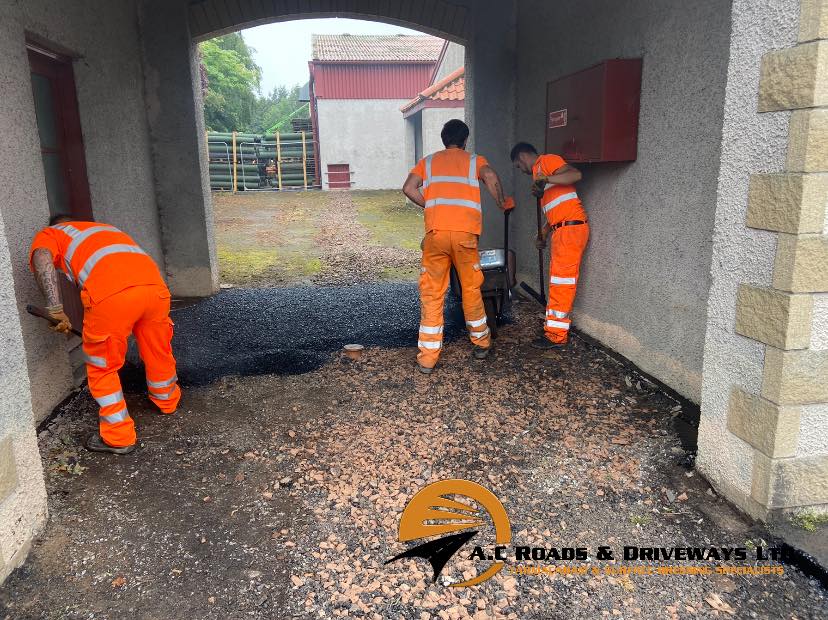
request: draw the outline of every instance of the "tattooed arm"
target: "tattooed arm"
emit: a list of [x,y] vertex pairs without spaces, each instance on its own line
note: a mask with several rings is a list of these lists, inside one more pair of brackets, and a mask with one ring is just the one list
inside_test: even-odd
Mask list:
[[68,333],[71,327],[71,323],[68,317],[63,311],[58,284],[57,276],[51,252],[47,249],[40,248],[33,251],[32,262],[37,282],[39,287],[47,301],[47,310],[51,317],[61,322],[51,328],[55,331]]
[[487,165],[480,168],[479,177],[496,202],[498,206],[502,211],[505,207],[504,203],[505,199],[502,188],[502,185],[498,175],[492,167]]

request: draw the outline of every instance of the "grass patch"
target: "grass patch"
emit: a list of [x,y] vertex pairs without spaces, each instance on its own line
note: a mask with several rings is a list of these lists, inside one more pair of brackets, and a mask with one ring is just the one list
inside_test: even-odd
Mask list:
[[423,211],[415,205],[407,203],[401,192],[393,191],[352,191],[352,199],[358,211],[358,222],[370,232],[372,243],[380,246],[419,250],[423,234]]
[[828,524],[828,513],[817,513],[811,510],[806,510],[795,514],[790,517],[790,520],[793,525],[802,529],[808,532],[812,532],[816,531],[818,527]]
[[276,250],[251,250],[247,249],[233,250],[226,248],[218,248],[218,254],[219,270],[223,280],[234,283],[255,278],[266,272],[276,264],[278,257]]
[[419,268],[416,266],[409,266],[405,267],[386,267],[381,270],[380,275],[380,279],[383,281],[398,282],[409,282],[418,280],[419,276]]

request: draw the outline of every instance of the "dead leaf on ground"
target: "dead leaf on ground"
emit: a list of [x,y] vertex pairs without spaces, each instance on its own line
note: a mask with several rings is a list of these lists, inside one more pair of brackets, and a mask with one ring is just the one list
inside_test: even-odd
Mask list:
[[731,615],[735,615],[735,610],[731,606],[721,599],[721,597],[716,593],[710,593],[705,600],[712,608],[718,611]]

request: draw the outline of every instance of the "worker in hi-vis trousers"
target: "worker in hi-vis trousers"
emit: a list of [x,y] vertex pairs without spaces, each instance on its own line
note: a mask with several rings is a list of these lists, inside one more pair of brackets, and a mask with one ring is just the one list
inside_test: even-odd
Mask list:
[[90,392],[99,405],[99,433],[88,437],[86,447],[92,451],[127,454],[135,450],[136,438],[135,425],[129,414],[117,373],[124,363],[129,333],[134,334],[145,365],[149,399],[165,414],[174,413],[181,397],[171,345],[173,324],[169,317],[170,294],[155,263],[130,237],[113,226],[97,222],[77,221],[65,214],[50,218],[50,225],[35,236],[30,249],[30,264],[48,304],[47,311],[58,322],[53,329],[66,334],[72,327],[61,303],[56,271],[60,271],[80,288],[84,310],[82,345]]
[[450,269],[453,264],[461,284],[463,312],[476,359],[484,359],[489,353],[491,341],[480,288],[484,278],[479,261],[478,238],[482,228],[480,184],[481,180],[502,210],[514,202],[504,198],[499,177],[483,156],[465,152],[470,129],[461,121],[453,118],[444,125],[440,136],[446,149],[430,155],[417,163],[408,176],[403,188],[405,196],[424,209],[425,235],[422,245],[422,264],[419,282],[421,309],[418,343],[418,370],[429,375],[437,363],[442,348],[444,317],[444,298],[449,285]]
[[582,177],[580,172],[555,154],[539,155],[531,144],[520,142],[511,150],[511,159],[517,169],[533,177],[532,193],[540,199],[540,205],[546,221],[536,240],[537,248],[543,249],[551,232],[552,240],[550,266],[549,292],[544,325],[544,335],[531,342],[533,347],[543,349],[566,348],[571,321],[570,315],[575,298],[582,257],[589,238],[589,227],[586,214],[574,186]]

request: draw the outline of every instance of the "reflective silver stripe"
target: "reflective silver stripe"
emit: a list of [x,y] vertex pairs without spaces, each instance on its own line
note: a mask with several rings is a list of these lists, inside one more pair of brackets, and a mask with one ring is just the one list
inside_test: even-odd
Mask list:
[[490,333],[490,332],[489,328],[484,329],[486,330],[475,332],[476,331],[471,331],[469,332],[471,337],[474,338],[480,338],[484,337]]
[[94,226],[82,231],[74,228],[75,234],[70,235],[73,239],[67,249],[65,256],[65,262],[67,267],[70,271],[70,275],[74,280],[74,275],[71,271],[71,261],[76,250],[86,239],[95,234],[101,232],[121,232],[113,226],[107,225],[100,225]]
[[439,199],[434,199],[426,201],[425,208],[428,208],[440,205],[445,206],[459,206],[471,208],[482,212],[480,204],[471,200],[441,198]]
[[[479,187],[479,182],[476,178],[474,179],[458,176],[433,176],[428,178],[428,183],[457,183],[465,185],[470,185],[475,187]],[[428,186],[425,182],[423,186]]]
[[84,353],[84,361],[88,364],[100,368],[105,369],[107,366],[106,360],[104,357],[96,356],[92,356]]
[[426,177],[423,181],[423,188],[427,187],[432,183],[456,183],[479,188],[479,181],[477,177],[477,155],[473,153],[470,157],[470,165],[469,172],[467,177],[442,175],[432,176],[432,155],[425,157],[425,171]]
[[101,397],[94,397],[100,407],[103,407],[116,404],[117,403],[123,401],[123,394],[121,390]]
[[177,375],[173,375],[170,379],[165,380],[156,382],[154,381],[147,380],[147,386],[151,388],[163,388],[171,385],[177,381]]
[[555,327],[560,328],[568,331],[570,327],[569,323],[551,320],[546,320],[546,326],[551,327]]
[[135,245],[121,244],[114,244],[103,247],[92,254],[86,261],[80,271],[78,278],[79,285],[83,287],[87,278],[98,262],[103,258],[110,255],[118,253],[146,254],[142,249]]
[[479,327],[485,324],[486,324],[486,318],[484,315],[484,317],[478,320],[468,321],[466,321],[466,325],[470,327]]
[[418,340],[418,347],[429,349],[439,349],[442,347],[442,343],[439,341],[433,341],[435,342],[428,341]]
[[114,424],[125,420],[129,417],[127,408],[125,408],[113,414],[103,416],[99,416],[100,420],[101,420],[110,424]]
[[547,312],[547,316],[551,316],[550,315],[554,316],[558,318],[566,318],[570,315],[569,314],[568,312],[563,312],[555,310],[548,310]]
[[547,183],[544,187],[544,191],[550,189],[556,185],[552,183]]
[[420,325],[419,329],[420,333],[436,335],[437,334],[442,334],[444,330],[444,326],[426,326]]
[[556,198],[543,206],[543,212],[548,213],[552,209],[562,203],[566,201],[579,198],[576,192],[569,192],[571,193],[564,194]]
[[576,284],[576,278],[572,277],[563,277],[553,276],[549,279],[551,284],[561,284],[565,285],[570,284]]
[[423,181],[423,188],[426,188],[430,184],[432,175],[431,172],[432,168],[431,164],[432,156],[434,155],[428,155],[425,159],[425,171],[426,177]]
[[173,386],[169,391],[165,392],[155,392],[151,390],[149,392],[151,396],[159,400],[167,400],[171,399],[175,391],[176,387],[177,386]]

